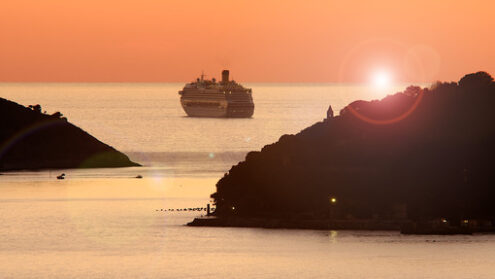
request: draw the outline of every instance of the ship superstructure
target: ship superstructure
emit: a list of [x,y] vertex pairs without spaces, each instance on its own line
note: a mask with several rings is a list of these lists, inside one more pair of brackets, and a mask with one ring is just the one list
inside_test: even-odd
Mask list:
[[194,82],[188,83],[184,87],[179,93],[181,96],[181,105],[188,116],[195,117],[231,117],[244,118],[251,117],[254,112],[254,105],[252,95],[252,89],[246,88],[232,80],[229,80],[229,71],[225,69],[222,73],[222,80],[218,83],[214,77],[210,80],[204,79],[204,74]]

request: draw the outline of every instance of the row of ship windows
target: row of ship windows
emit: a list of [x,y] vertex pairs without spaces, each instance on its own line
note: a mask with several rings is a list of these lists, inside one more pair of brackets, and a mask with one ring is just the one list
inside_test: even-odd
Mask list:
[[195,106],[212,107],[218,107],[222,104],[218,103],[204,102],[187,102],[189,103],[185,103],[184,106]]
[[[197,92],[200,94],[216,94],[220,93],[227,94],[233,94],[231,93],[238,94],[251,94],[252,92],[251,90],[248,90],[244,91],[219,91],[221,92],[216,91],[202,92]],[[190,92],[185,92],[188,93],[192,93]]]

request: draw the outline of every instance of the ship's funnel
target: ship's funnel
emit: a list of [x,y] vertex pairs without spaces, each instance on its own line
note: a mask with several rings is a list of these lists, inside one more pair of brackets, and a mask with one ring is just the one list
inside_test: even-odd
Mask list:
[[224,84],[229,82],[229,70],[223,70],[222,73],[222,83],[224,83]]

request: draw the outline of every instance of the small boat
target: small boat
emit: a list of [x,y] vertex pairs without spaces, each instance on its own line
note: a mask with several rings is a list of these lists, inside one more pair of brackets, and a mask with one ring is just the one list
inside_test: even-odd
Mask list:
[[57,178],[57,179],[61,180],[65,179],[65,173],[63,173],[55,178]]
[[138,175],[134,178],[140,179],[144,177],[142,175]]

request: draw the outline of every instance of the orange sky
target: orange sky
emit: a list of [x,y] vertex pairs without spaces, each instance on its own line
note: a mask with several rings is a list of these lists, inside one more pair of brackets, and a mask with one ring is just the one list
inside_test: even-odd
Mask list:
[[187,81],[196,77],[201,71],[218,78],[222,69],[229,68],[235,79],[242,81],[305,82],[365,82],[373,71],[381,69],[390,72],[395,81],[457,80],[465,73],[482,70],[495,74],[495,1],[455,1],[417,0],[406,3],[397,0],[343,1],[288,0],[282,1],[184,0],[3,0],[0,6],[0,81],[14,82],[35,81],[122,81],[126,82]]

